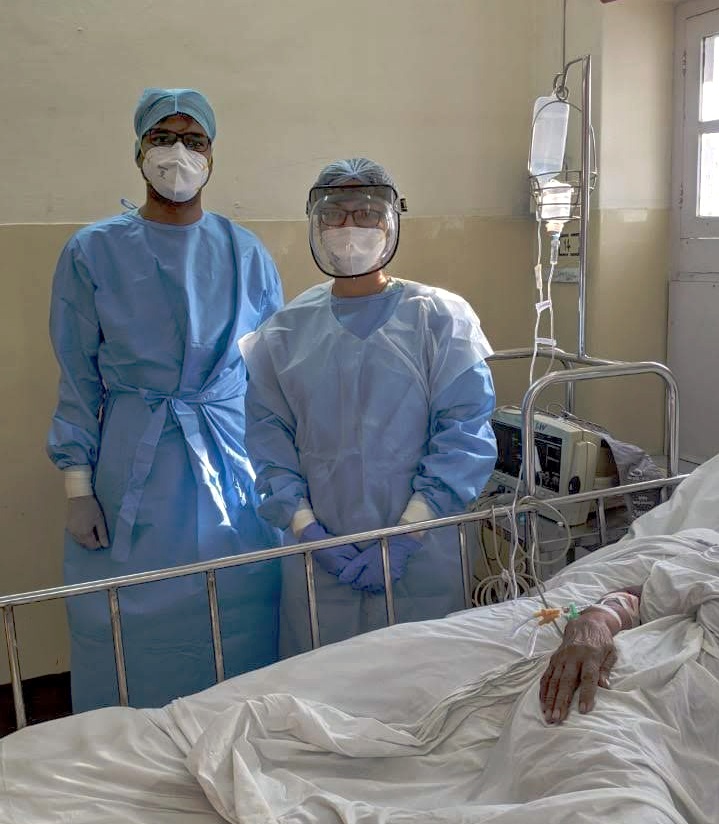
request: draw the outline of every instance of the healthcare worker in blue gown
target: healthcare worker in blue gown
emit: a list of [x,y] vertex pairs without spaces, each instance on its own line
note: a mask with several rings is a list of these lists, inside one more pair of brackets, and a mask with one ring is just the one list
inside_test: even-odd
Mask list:
[[[281,286],[271,257],[256,237],[222,216],[202,210],[201,196],[212,169],[215,116],[205,96],[190,89],[146,89],[135,111],[136,162],[147,184],[146,202],[140,208],[83,228],[72,237],[61,254],[53,283],[50,332],[60,370],[59,397],[48,438],[48,455],[64,473],[68,502],[64,568],[66,583],[94,580],[237,554],[278,545],[281,536],[258,517],[254,475],[244,445],[246,369],[236,341],[282,306]],[[213,684],[214,670],[205,576],[198,575],[119,590],[130,705],[157,706]],[[272,663],[277,657],[279,565],[275,562],[218,572],[225,669],[228,676]],[[118,694],[106,594],[78,596],[68,603],[71,643],[72,700],[75,712],[118,703]]]
[[[402,200],[388,171],[368,159],[338,160],[324,169],[310,192],[307,206],[311,249],[316,265],[333,280],[308,289],[241,342],[249,373],[247,401],[247,442],[262,497],[260,512],[272,525],[287,531],[286,541],[303,542],[460,513],[481,492],[496,462],[496,446],[490,421],[496,400],[486,358],[492,351],[474,311],[464,299],[445,290],[390,276],[386,269],[397,248]],[[367,546],[346,545],[315,554],[320,641],[324,644],[387,625],[380,543]],[[464,606],[457,529],[451,527],[390,539],[390,562],[398,621],[438,618]],[[311,648],[303,557],[298,555],[283,562],[280,651],[285,657]]]

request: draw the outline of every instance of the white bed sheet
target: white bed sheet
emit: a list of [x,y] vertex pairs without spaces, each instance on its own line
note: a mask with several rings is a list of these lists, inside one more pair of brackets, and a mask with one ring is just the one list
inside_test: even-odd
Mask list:
[[184,755],[164,732],[156,726],[147,712],[124,708],[108,708],[29,727],[0,740],[0,823],[5,824],[181,824],[217,824],[222,821],[186,768]]
[[[527,601],[460,613],[447,619],[394,627],[334,645],[232,680],[158,710],[108,709],[31,727],[0,741],[0,821],[10,824],[85,824],[186,822],[212,824],[225,820],[301,822],[320,821],[525,821],[537,814],[549,822],[610,820],[717,822],[719,805],[708,820],[703,807],[716,801],[692,785],[692,776],[703,776],[707,764],[691,762],[687,775],[664,777],[645,765],[637,775],[623,762],[608,779],[609,795],[601,788],[572,788],[572,775],[591,773],[593,760],[617,735],[617,718],[631,730],[642,728],[630,711],[650,714],[653,734],[665,723],[668,745],[684,756],[690,744],[706,758],[718,755],[706,731],[717,729],[716,714],[711,723],[701,712],[718,712],[710,697],[717,689],[709,633],[690,618],[663,618],[664,623],[622,635],[613,691],[603,691],[599,709],[587,717],[574,716],[561,728],[545,728],[540,719],[535,682],[556,639],[549,630],[539,637],[536,660],[523,665],[530,629],[510,638],[512,629],[535,605]],[[634,537],[578,561],[552,580],[552,603],[586,602],[617,586],[645,583],[656,561],[699,557],[719,536],[707,529],[673,536],[661,536],[662,528],[719,527],[719,458],[697,469],[667,503],[634,524]],[[320,789],[299,810],[277,808],[272,782],[253,796],[236,776],[243,760],[232,748],[250,746],[234,733],[252,715],[255,732],[269,719],[285,718],[291,701],[298,725],[290,736],[275,728],[270,746],[278,751],[306,734],[306,711],[325,736],[325,751],[312,752],[313,770],[308,777],[295,768],[290,785],[304,794],[308,783]],[[475,691],[474,699],[456,696],[448,718],[467,717],[448,737],[452,749],[469,755],[466,763],[449,756],[431,791],[416,792],[415,767],[422,787],[432,786],[431,773],[437,766],[437,753],[346,758],[352,775],[336,778],[332,751],[333,723],[345,723],[371,748],[378,738],[403,734],[393,745],[408,744],[422,717],[462,686],[481,683],[488,673],[504,668],[504,676]],[[669,700],[686,701],[688,693],[701,697],[699,711],[693,706],[688,730],[671,715],[657,722]],[[647,686],[633,686],[644,672],[656,693],[646,707],[641,702]],[[456,805],[477,800],[492,809],[464,813]],[[529,801],[551,784],[555,788],[549,801]],[[675,593],[675,609],[693,609]],[[627,817],[620,811],[633,803],[640,811]],[[687,780],[685,794],[666,788]],[[536,765],[560,765],[549,776]],[[364,787],[353,776],[371,770]],[[356,747],[353,736],[344,735],[344,746]],[[641,786],[622,786],[641,774]],[[394,779],[389,768],[405,764]],[[249,800],[259,805],[253,818]],[[368,737],[365,722],[376,734]],[[488,704],[478,709],[470,701]]]
[[[279,667],[178,702],[166,709],[166,729],[188,756],[188,764],[223,817],[230,822],[300,824],[327,822],[497,822],[513,824],[530,820],[600,822],[608,821],[716,823],[719,803],[715,778],[719,767],[719,685],[715,637],[719,632],[719,532],[693,529],[673,537],[641,538],[610,550],[611,564],[599,559],[580,574],[568,569],[551,593],[554,605],[595,600],[599,594],[620,584],[645,584],[644,627],[622,635],[611,691],[603,690],[597,710],[587,717],[574,713],[562,728],[544,726],[538,700],[538,680],[556,640],[549,629],[540,637],[535,658],[524,658],[530,628],[509,640],[512,628],[536,606],[530,602],[470,611],[447,619],[382,631],[297,658]],[[706,601],[698,621],[692,617]]]

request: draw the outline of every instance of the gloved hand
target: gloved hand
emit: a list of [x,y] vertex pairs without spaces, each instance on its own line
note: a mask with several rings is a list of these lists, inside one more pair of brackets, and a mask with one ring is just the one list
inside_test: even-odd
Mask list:
[[[339,546],[314,552],[313,556],[322,569],[335,576],[339,576],[350,561],[360,554],[354,544],[344,544]],[[323,528],[318,522],[314,521],[304,529],[300,537],[301,543],[326,539],[334,537]]]
[[[382,562],[381,545],[378,541],[373,543],[356,558],[347,565],[339,576],[340,583],[351,584],[353,589],[374,592],[383,592],[385,587]],[[398,581],[405,574],[410,557],[422,546],[421,542],[407,535],[401,535],[389,538],[390,573],[392,582]]]
[[109,543],[106,525],[102,510],[95,495],[68,498],[67,505],[66,528],[75,541],[87,549],[108,548]]

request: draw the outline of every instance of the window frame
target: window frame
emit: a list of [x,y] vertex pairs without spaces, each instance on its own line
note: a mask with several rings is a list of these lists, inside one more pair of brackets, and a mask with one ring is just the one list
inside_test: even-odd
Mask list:
[[699,216],[697,212],[699,185],[699,143],[701,134],[719,133],[719,120],[700,122],[700,94],[703,38],[719,32],[719,0],[691,0],[678,5],[675,10],[674,137],[672,198],[674,215],[673,276],[690,275],[695,276],[719,274],[719,217]]

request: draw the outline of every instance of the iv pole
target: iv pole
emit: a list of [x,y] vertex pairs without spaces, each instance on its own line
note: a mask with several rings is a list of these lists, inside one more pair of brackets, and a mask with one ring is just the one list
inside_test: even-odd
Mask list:
[[[592,135],[591,114],[592,100],[591,89],[592,75],[591,54],[567,63],[566,53],[567,0],[563,0],[562,27],[562,71],[554,78],[554,89],[560,99],[566,99],[568,92],[566,85],[567,74],[571,66],[577,63],[582,62],[581,145],[580,217],[579,274],[578,317],[578,341],[577,354],[581,357],[587,356],[586,345],[586,282],[588,255],[589,215],[589,204],[592,185],[590,168],[592,148]],[[574,410],[574,386],[570,383],[567,394],[572,400],[570,411]]]
[[582,98],[581,111],[582,119],[580,193],[579,199],[580,213],[579,278],[578,329],[578,345],[577,354],[581,357],[587,357],[586,344],[586,281],[588,254],[589,216],[589,205],[593,173],[590,168],[592,157],[591,94],[591,54],[566,63],[562,72],[555,77],[554,89],[560,99],[565,99],[568,95],[566,84],[567,73],[571,66],[578,63],[582,63]]
[[[592,161],[596,156],[591,119],[591,54],[568,61],[554,79],[554,92],[560,100],[566,100],[568,93],[566,81],[570,67],[582,63],[581,138],[581,168],[578,175],[578,198],[573,204],[580,207],[569,217],[580,221],[579,254],[578,340],[576,353],[569,353],[557,348],[539,347],[537,351],[540,355],[553,358],[562,364],[564,372],[552,372],[534,382],[525,395],[522,404],[523,435],[522,440],[523,464],[526,470],[526,495],[533,496],[536,491],[536,479],[534,473],[534,408],[539,391],[554,385],[565,384],[565,409],[570,414],[574,413],[574,381],[651,373],[658,375],[666,385],[666,436],[669,470],[672,475],[679,475],[678,440],[678,390],[675,379],[665,365],[652,362],[637,362],[617,361],[589,356],[586,342],[587,280],[589,243],[589,215],[590,197],[596,176]],[[520,348],[498,351],[489,357],[489,362],[532,357],[533,349]],[[577,185],[577,177],[574,177],[573,187]]]
[[[560,100],[566,100],[568,93],[566,82],[568,70],[574,65],[582,63],[581,141],[581,152],[579,184],[579,218],[580,222],[579,245],[578,345],[577,352],[580,358],[588,357],[586,345],[586,283],[588,263],[589,216],[590,198],[596,172],[592,170],[593,141],[592,136],[591,112],[592,98],[591,93],[592,65],[591,54],[565,63],[562,71],[554,78],[554,91]],[[570,392],[572,403],[568,411],[573,411],[573,388],[570,384]]]

